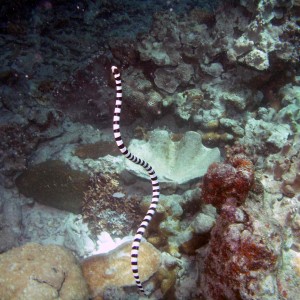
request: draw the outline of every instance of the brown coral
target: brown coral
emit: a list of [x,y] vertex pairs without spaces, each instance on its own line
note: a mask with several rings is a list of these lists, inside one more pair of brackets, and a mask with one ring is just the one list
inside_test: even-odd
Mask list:
[[113,174],[102,174],[98,173],[90,177],[89,182],[89,186],[87,190],[84,194],[84,200],[82,204],[82,212],[84,221],[87,222],[93,234],[100,234],[103,230],[115,235],[123,235],[129,232],[132,228],[132,226],[138,226],[135,222],[140,221],[135,216],[140,213],[139,199],[133,197],[129,198],[124,194],[122,189],[119,185],[119,178]]

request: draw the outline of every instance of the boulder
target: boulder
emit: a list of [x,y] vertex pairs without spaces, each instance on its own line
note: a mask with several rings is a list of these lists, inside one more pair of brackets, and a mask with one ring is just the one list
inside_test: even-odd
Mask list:
[[88,292],[86,283],[82,275],[80,267],[72,253],[64,248],[54,245],[43,246],[39,244],[31,243],[15,248],[0,255],[0,290],[1,300],[31,300],[35,299],[44,300],[52,300],[56,299],[63,300],[83,300],[88,299]]
[[[114,287],[119,288],[127,286],[134,286],[135,284],[131,269],[131,262],[130,258],[131,246],[131,242],[125,242],[113,250],[105,254],[95,255],[90,257],[83,261],[82,266],[83,274],[88,284],[91,296],[96,299],[103,299],[103,294],[106,289],[110,287]],[[159,268],[161,259],[161,253],[153,246],[147,242],[142,242],[140,247],[139,256],[139,271],[141,282],[148,280]]]

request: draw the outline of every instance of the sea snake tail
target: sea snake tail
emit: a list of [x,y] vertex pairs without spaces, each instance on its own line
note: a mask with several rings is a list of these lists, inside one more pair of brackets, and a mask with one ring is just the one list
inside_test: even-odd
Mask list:
[[123,155],[128,159],[137,164],[142,166],[148,173],[150,177],[152,185],[152,200],[149,208],[144,218],[137,231],[132,244],[131,255],[131,267],[135,281],[140,291],[145,294],[140,278],[138,270],[138,261],[139,249],[142,237],[153,216],[155,213],[156,209],[159,199],[160,192],[159,191],[159,183],[156,175],[154,170],[148,163],[132,154],[128,150],[125,146],[121,136],[120,129],[120,118],[122,102],[122,87],[121,76],[119,71],[117,67],[113,66],[111,68],[115,80],[116,88],[116,98],[113,121],[113,127],[114,137],[117,145]]

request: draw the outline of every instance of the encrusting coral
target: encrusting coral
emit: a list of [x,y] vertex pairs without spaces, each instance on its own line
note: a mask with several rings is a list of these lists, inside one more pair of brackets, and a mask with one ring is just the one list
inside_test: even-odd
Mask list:
[[[226,204],[223,205],[221,213],[211,233],[211,236],[204,261],[204,269],[201,275],[201,285],[204,298],[208,300],[219,300],[226,299],[237,300],[244,299],[248,300],[253,299],[262,299],[266,288],[276,284],[276,275],[282,244],[282,234],[280,228],[270,216],[266,216],[261,204],[254,206],[252,202],[252,207],[237,207]],[[270,292],[274,299],[277,299],[274,286]],[[253,297],[254,290],[256,295]]]

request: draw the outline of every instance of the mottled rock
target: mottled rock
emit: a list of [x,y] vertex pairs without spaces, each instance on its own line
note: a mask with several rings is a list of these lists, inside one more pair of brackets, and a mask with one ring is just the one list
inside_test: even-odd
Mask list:
[[281,150],[287,142],[289,137],[292,133],[289,124],[281,124],[270,122],[266,122],[262,120],[257,120],[251,117],[247,122],[245,128],[245,136],[243,137],[242,142],[253,148],[256,153],[275,153]]
[[[131,242],[127,242],[108,253],[89,257],[82,263],[83,273],[89,287],[92,297],[97,297],[97,299],[103,299],[103,294],[105,289],[111,286],[119,287],[130,286],[134,286],[135,282],[132,274],[130,260]],[[140,247],[139,256],[139,271],[141,282],[148,280],[158,269],[160,265],[160,252],[149,243],[147,242],[142,242]]]
[[153,29],[148,35],[148,33],[143,36],[137,46],[138,51],[140,55],[140,59],[143,61],[151,61],[155,64],[159,66],[175,66],[179,64],[182,60],[179,49],[181,48],[181,43],[179,33],[177,29],[177,25],[178,21],[175,14],[167,12],[169,13],[158,13],[153,16],[153,23],[152,27]]
[[163,106],[166,107],[173,105],[175,106],[175,112],[180,118],[184,120],[189,120],[192,116],[196,115],[195,114],[203,104],[204,100],[204,93],[200,90],[202,89],[189,89],[182,92],[178,93],[168,96],[163,99]]
[[20,300],[31,300],[35,299],[46,300],[83,300],[88,299],[88,292],[86,283],[82,275],[80,267],[77,263],[75,257],[68,251],[61,247],[52,245],[46,246],[30,243],[18,248],[13,249],[0,255],[0,292],[2,300],[9,300],[13,299]]

